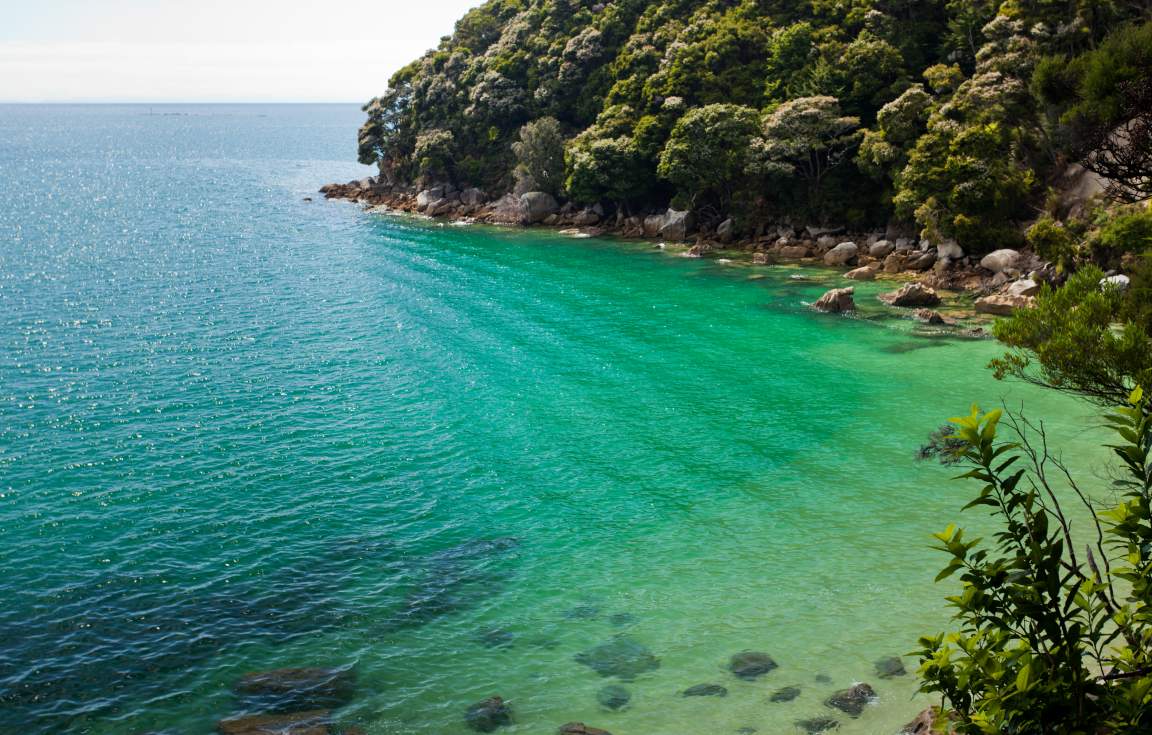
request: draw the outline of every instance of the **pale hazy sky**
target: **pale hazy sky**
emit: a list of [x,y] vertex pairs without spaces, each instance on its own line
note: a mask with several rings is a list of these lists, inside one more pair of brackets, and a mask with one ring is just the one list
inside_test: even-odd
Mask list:
[[149,0],[0,0],[0,101],[364,101],[384,91],[389,75],[451,33],[455,20],[480,0]]

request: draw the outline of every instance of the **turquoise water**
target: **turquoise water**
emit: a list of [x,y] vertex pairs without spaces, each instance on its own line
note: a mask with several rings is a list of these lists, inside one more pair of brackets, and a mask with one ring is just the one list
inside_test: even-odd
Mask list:
[[[877,306],[859,320],[813,314],[804,306],[838,278],[830,274],[728,264],[674,257],[648,245],[383,217],[340,202],[303,201],[323,182],[353,178],[356,107],[132,107],[0,107],[0,593],[0,733],[210,733],[218,719],[243,710],[230,687],[245,672],[285,666],[345,666],[358,674],[357,696],[338,716],[375,734],[459,735],[467,705],[496,693],[513,703],[516,733],[548,733],[575,719],[625,735],[797,732],[795,720],[833,713],[820,703],[834,689],[869,680],[880,697],[858,720],[840,716],[843,733],[892,733],[923,706],[911,677],[878,680],[872,664],[947,624],[929,535],[956,518],[965,491],[941,468],[912,461],[926,433],[973,402],[1025,404],[1078,452],[1090,440],[1091,409],[1063,398],[992,380],[983,365],[997,350],[988,342],[925,338]],[[595,700],[606,680],[573,657],[619,635],[649,648],[661,666],[628,682],[630,706],[609,712]],[[724,670],[728,657],[744,648],[769,652],[781,666],[758,681],[740,681]],[[678,692],[700,682],[724,684],[728,697],[683,698]],[[802,688],[794,702],[771,703],[769,694],[789,684]],[[879,284],[862,284],[858,300],[870,305]]]

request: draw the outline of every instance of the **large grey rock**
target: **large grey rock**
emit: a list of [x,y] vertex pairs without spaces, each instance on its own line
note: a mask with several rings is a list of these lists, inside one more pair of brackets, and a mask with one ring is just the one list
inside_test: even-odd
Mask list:
[[1129,276],[1121,274],[1104,277],[1100,282],[1101,287],[1110,286],[1122,290],[1127,290],[1130,285],[1130,280]]
[[1007,294],[1015,296],[1035,296],[1040,290],[1040,284],[1031,279],[1022,279],[1013,282],[1008,285],[1004,291]]
[[644,237],[654,238],[659,236],[661,228],[664,222],[664,215],[649,215],[644,217],[642,225]]
[[824,261],[825,265],[836,267],[843,266],[855,261],[859,251],[858,246],[853,242],[843,242],[838,244],[824,255]]
[[819,311],[830,313],[841,313],[854,310],[855,306],[853,297],[854,291],[854,287],[848,287],[839,289],[832,289],[824,294],[813,304],[813,308]]
[[964,257],[964,251],[955,240],[945,240],[937,246],[937,253],[940,258],[948,258],[954,260]]
[[416,199],[417,209],[425,209],[429,204],[442,200],[445,196],[444,187],[440,186],[436,186],[420,191],[417,195]]
[[911,253],[904,266],[905,270],[918,271],[925,271],[933,267],[937,259],[935,251],[929,250],[930,251],[915,252]]
[[895,250],[895,244],[885,239],[881,239],[869,247],[869,255],[872,257],[881,259],[886,257]]
[[517,224],[521,222],[522,216],[522,212],[519,198],[509,192],[492,204],[490,218],[492,222],[503,224]]
[[983,257],[980,262],[980,266],[994,273],[999,273],[1009,270],[1017,270],[1021,262],[1021,255],[1018,251],[1010,249],[999,249]]
[[602,217],[590,209],[586,209],[576,214],[572,221],[574,225],[582,227],[597,225]]
[[466,188],[460,194],[460,201],[464,204],[470,206],[478,206],[482,204],[486,201],[486,196],[483,191],[477,188]]
[[934,290],[919,283],[906,283],[899,290],[879,295],[878,298],[889,305],[901,307],[925,307],[934,306],[940,303],[941,299]]
[[914,243],[912,239],[904,237],[895,239],[894,248],[897,251],[901,251],[912,250],[916,248],[916,243]]
[[693,228],[694,224],[691,212],[669,209],[666,213],[659,233],[663,238],[674,241],[684,241]]
[[536,191],[523,194],[520,198],[520,204],[522,212],[522,221],[527,224],[533,224],[541,222],[549,216],[558,212],[559,205],[553,196],[545,192]]

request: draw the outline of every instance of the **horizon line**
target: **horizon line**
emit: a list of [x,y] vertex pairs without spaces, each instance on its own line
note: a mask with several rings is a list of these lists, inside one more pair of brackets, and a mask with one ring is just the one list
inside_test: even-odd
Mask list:
[[341,105],[349,104],[364,105],[367,101],[355,100],[286,100],[282,99],[258,100],[203,99],[197,100],[169,100],[109,99],[51,99],[39,100],[17,99],[0,99],[0,104],[7,105],[140,105],[180,105],[211,104],[215,105],[230,104],[296,104]]

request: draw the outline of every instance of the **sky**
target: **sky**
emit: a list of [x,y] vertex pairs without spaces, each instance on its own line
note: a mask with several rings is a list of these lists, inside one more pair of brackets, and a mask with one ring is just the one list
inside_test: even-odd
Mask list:
[[0,0],[0,102],[363,102],[383,92],[392,73],[437,44],[440,37],[450,33],[456,20],[480,0],[113,0]]

